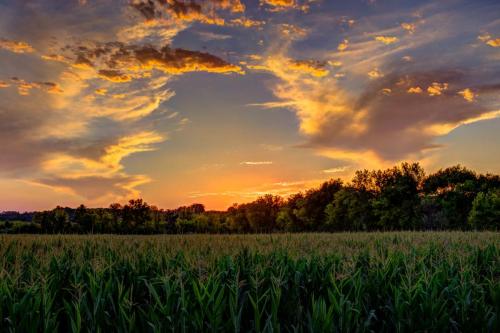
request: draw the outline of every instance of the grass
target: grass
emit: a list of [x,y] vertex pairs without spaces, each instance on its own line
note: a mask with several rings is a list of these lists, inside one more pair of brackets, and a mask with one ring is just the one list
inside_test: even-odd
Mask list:
[[0,236],[0,332],[103,332],[107,331],[174,332],[366,332],[371,331],[404,332],[431,331],[500,332],[500,234],[448,232],[438,233],[406,233],[395,233],[257,235],[93,236],[32,236],[28,235]]

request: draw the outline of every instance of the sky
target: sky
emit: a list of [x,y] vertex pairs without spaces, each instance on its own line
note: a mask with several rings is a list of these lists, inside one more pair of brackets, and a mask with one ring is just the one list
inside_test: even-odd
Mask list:
[[172,208],[197,202],[205,204],[208,209],[225,209],[232,204],[247,202],[267,193],[284,196],[313,187],[331,178],[350,179],[355,170],[387,168],[403,161],[417,161],[429,172],[460,163],[479,172],[500,173],[500,5],[499,1],[311,0],[0,0],[0,210],[29,210],[50,209],[57,205],[101,207],[139,197],[161,208]]

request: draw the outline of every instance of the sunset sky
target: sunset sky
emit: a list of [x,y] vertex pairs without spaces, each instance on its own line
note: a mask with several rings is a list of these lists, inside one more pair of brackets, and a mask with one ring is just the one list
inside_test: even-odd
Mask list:
[[266,193],[285,195],[307,189],[333,177],[349,180],[355,170],[387,167],[403,161],[419,161],[428,172],[459,163],[481,172],[500,173],[500,1],[306,0],[24,0],[0,0],[0,210],[31,210],[83,204],[94,207],[138,197],[165,209],[201,201],[210,209],[224,209],[236,202],[243,203]]

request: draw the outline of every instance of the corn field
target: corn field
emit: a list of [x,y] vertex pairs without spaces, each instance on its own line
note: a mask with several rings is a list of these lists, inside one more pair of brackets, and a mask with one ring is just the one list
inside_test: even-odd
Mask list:
[[429,233],[398,233],[242,235],[110,236],[0,236],[0,332],[334,332],[500,332],[500,233],[463,233],[457,232]]

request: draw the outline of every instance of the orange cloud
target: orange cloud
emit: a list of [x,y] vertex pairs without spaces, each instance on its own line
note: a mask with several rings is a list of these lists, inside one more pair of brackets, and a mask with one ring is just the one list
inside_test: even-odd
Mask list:
[[292,24],[285,23],[280,25],[280,31],[284,36],[289,38],[292,39],[301,39],[307,36],[308,32],[309,31],[305,29],[293,24]]
[[0,49],[4,49],[15,53],[31,53],[35,51],[33,47],[27,43],[26,42],[10,40],[8,39],[0,39]]
[[79,69],[88,70],[97,70],[98,77],[113,82],[130,82],[133,78],[150,77],[152,70],[158,70],[165,73],[177,75],[189,72],[203,71],[213,73],[232,73],[245,74],[241,67],[227,62],[218,57],[208,53],[183,49],[173,49],[168,46],[158,49],[152,46],[142,46],[128,45],[121,43],[106,43],[108,44],[98,45],[91,47],[74,47],[75,57],[72,66]]
[[100,89],[96,89],[95,92],[95,94],[99,95],[104,96],[107,94],[107,89],[101,88]]
[[414,87],[412,87],[408,88],[407,92],[413,94],[419,94],[423,92],[422,88],[418,86]]
[[490,34],[486,33],[484,34],[477,37],[477,38],[486,44],[492,47],[500,47],[500,38],[492,38],[492,36]]
[[64,92],[61,87],[57,83],[49,82],[29,82],[22,79],[16,78],[18,77],[14,77],[10,80],[17,86],[18,94],[22,96],[26,96],[30,95],[30,91],[33,89],[39,89],[51,94],[61,94]]
[[165,47],[159,50],[149,47],[145,47],[140,49],[134,50],[134,56],[133,61],[130,65],[129,70],[136,70],[137,66],[142,69],[156,69],[171,74],[182,74],[188,72],[202,71],[214,73],[232,73],[245,74],[240,66],[231,64],[213,55],[207,53],[182,49],[172,49]]
[[416,25],[411,23],[403,23],[402,22],[401,27],[407,31],[411,34],[415,32],[416,28]]
[[394,43],[398,41],[398,39],[397,37],[389,36],[376,36],[375,39],[377,41],[379,41],[386,45],[389,45]]
[[[318,78],[327,76],[330,72],[326,67],[329,63],[325,61],[313,60],[312,59],[306,60],[298,60],[290,59],[282,57],[281,58],[273,57],[269,57],[259,64],[251,64],[247,65],[248,68],[256,70],[263,70],[267,71],[274,72],[274,69],[270,66],[274,66],[275,63],[279,63],[280,66],[284,66],[288,69],[296,73],[301,74],[307,74]],[[254,60],[262,60],[261,56],[250,55],[249,57]]]
[[443,83],[433,82],[427,89],[429,96],[437,96],[442,95],[443,91],[447,90],[448,88],[448,83]]
[[348,46],[349,42],[346,38],[345,40],[344,40],[338,45],[337,50],[341,52],[346,50]]
[[500,47],[500,38],[496,38],[498,39],[491,39],[486,42],[486,44],[492,47]]
[[164,137],[154,132],[142,132],[129,136],[123,137],[115,144],[105,148],[105,154],[101,158],[101,162],[108,167],[114,169],[121,169],[122,167],[120,163],[125,157],[135,153],[155,150],[151,145],[165,141]]
[[307,73],[313,76],[319,77],[323,77],[329,74],[329,71],[325,67],[327,63],[314,60],[289,60],[289,68],[295,71],[299,71]]
[[41,58],[45,60],[61,62],[66,63],[70,62],[69,61],[67,58],[61,55],[55,54],[50,54],[48,55],[42,55]]
[[458,92],[458,94],[462,96],[465,100],[469,102],[473,102],[475,99],[476,95],[471,89],[467,88],[463,90]]
[[230,22],[231,25],[246,27],[246,28],[257,27],[261,26],[265,24],[265,21],[261,21],[249,19],[249,18],[242,17],[240,18],[232,19]]
[[372,70],[373,71],[368,72],[368,76],[372,79],[374,79],[378,78],[383,77],[383,74],[379,71],[380,70],[376,68]]
[[293,8],[296,4],[295,0],[261,0],[261,4],[265,4],[274,7]]
[[120,83],[129,82],[132,80],[131,76],[122,73],[116,70],[99,70],[98,74],[100,78],[116,83]]
[[225,25],[226,23],[224,19],[217,15],[217,10],[224,10],[233,13],[243,13],[245,9],[245,5],[239,0],[205,0],[201,1],[191,0],[149,0],[147,1],[133,1],[130,6],[135,9],[149,21],[163,16],[163,13],[167,13],[172,17],[180,21],[191,22],[200,22],[205,24],[218,25]]

